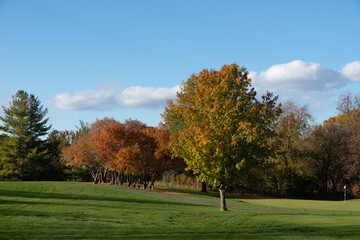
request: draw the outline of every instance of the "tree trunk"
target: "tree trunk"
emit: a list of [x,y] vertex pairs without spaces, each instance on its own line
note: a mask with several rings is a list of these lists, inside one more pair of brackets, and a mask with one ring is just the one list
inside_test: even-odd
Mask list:
[[274,181],[275,185],[275,193],[277,197],[280,197],[279,185],[276,176]]
[[111,185],[115,184],[115,178],[116,180],[115,175],[115,173],[113,172],[110,173],[111,177],[110,183]]
[[118,172],[114,171],[115,180],[115,184],[118,185],[120,184],[120,174]]
[[284,177],[282,176],[280,180],[278,192],[277,193],[277,197],[282,197],[282,193],[284,182]]
[[119,174],[119,184],[122,185],[123,185],[125,180],[124,179],[124,174]]
[[154,190],[154,184],[157,177],[153,177],[150,184],[149,188],[150,192],[153,188]]
[[128,185],[130,188],[133,184],[133,180],[134,182],[135,180],[133,176],[129,174],[127,177]]
[[91,169],[89,169],[92,177],[93,179],[94,184],[97,184],[98,182],[98,173],[94,171]]
[[201,182],[201,186],[202,186],[201,192],[203,192],[207,193],[207,186],[206,182]]
[[221,185],[219,189],[221,201],[221,206],[220,210],[223,211],[228,211],[227,207],[226,206],[226,202],[225,195],[226,187],[223,185]]

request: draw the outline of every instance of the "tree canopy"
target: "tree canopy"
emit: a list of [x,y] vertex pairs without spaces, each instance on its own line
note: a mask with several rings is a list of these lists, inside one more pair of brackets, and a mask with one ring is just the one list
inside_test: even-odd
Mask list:
[[294,186],[293,182],[296,178],[295,176],[301,176],[306,175],[311,168],[307,165],[310,161],[303,161],[308,156],[305,156],[307,141],[311,133],[311,117],[306,106],[301,106],[289,101],[282,104],[282,113],[276,121],[274,126],[275,134],[274,138],[269,138],[274,147],[275,153],[273,156],[269,157],[264,167],[267,174],[271,178],[277,193],[277,196],[280,197],[285,187],[289,191],[291,190],[291,186]]
[[[219,71],[203,69],[199,74],[193,74],[187,81],[183,82],[175,100],[168,100],[163,117],[164,121],[171,134],[171,147],[175,155],[185,159],[189,169],[195,173],[200,181],[206,181],[210,184],[219,187],[221,196],[224,194],[226,187],[232,184],[241,173],[255,166],[271,152],[266,140],[273,132],[272,124],[281,111],[276,102],[277,98],[268,92],[257,100],[255,89],[251,87],[251,81],[245,68],[234,64],[223,66]],[[222,210],[226,210],[224,198],[222,197]]]
[[90,171],[95,183],[104,182],[109,172],[111,176],[111,182],[122,184],[126,178],[129,185],[142,184],[145,189],[151,181],[150,188],[151,188],[155,180],[161,178],[163,173],[171,168],[172,162],[171,155],[168,149],[169,134],[161,125],[157,128],[153,127],[149,127],[137,120],[126,120],[124,124],[113,119],[106,118],[95,121],[88,129],[78,136],[72,144],[64,148],[62,155],[69,165],[80,166]]

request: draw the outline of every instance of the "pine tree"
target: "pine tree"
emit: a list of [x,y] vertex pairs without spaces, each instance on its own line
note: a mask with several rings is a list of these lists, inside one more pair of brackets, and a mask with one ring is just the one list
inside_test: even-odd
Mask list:
[[42,173],[47,150],[45,141],[41,138],[47,134],[51,126],[45,126],[50,118],[46,118],[48,110],[42,106],[38,98],[31,94],[31,95],[20,89],[16,94],[12,96],[12,100],[9,104],[8,108],[2,106],[4,112],[4,116],[0,116],[0,120],[4,123],[0,126],[0,130],[5,133],[3,140],[0,145],[0,154],[2,157],[0,161],[0,178],[27,180],[36,180],[40,178]]

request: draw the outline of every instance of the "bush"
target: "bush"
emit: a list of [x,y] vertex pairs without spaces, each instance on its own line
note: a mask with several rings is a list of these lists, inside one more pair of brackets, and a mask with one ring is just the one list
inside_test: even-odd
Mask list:
[[195,177],[184,173],[176,174],[175,174],[171,172],[166,172],[163,176],[163,177],[162,181],[156,181],[156,185],[161,185],[175,187],[180,187],[187,188],[195,190],[201,190],[201,182],[197,181]]
[[352,192],[356,198],[360,198],[360,185],[358,182],[357,185],[356,183],[352,189]]

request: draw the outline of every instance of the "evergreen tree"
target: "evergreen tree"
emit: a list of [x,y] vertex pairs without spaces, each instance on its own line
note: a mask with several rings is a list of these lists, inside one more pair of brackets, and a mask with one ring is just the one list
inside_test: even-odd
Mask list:
[[44,170],[45,156],[47,153],[47,149],[45,141],[41,138],[47,134],[51,126],[46,126],[49,118],[46,118],[47,113],[47,109],[42,106],[38,98],[31,94],[31,95],[20,89],[16,94],[12,96],[12,100],[9,104],[8,108],[2,106],[4,114],[0,119],[4,124],[0,126],[0,130],[4,132],[4,138],[0,145],[0,154],[2,157],[0,161],[0,177],[2,178],[26,180],[36,180],[41,179],[41,176]]

